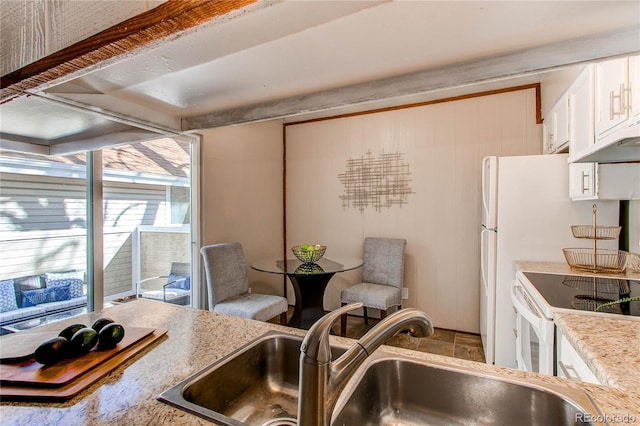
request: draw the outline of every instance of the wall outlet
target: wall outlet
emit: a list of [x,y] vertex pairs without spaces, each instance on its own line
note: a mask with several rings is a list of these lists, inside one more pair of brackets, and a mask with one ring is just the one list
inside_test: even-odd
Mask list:
[[409,293],[409,289],[407,287],[403,287],[402,290],[402,299],[406,300],[407,299],[409,298],[408,293]]

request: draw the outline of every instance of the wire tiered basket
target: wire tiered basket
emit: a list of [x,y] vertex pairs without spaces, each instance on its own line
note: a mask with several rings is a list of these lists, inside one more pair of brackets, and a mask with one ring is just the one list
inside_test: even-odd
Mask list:
[[597,242],[600,240],[610,240],[617,239],[621,230],[621,226],[601,226],[597,225],[597,207],[594,203],[593,208],[593,221],[592,225],[581,225],[571,226],[572,233],[575,238],[585,239],[589,239],[593,241],[593,248],[565,248],[563,251],[565,258],[570,267],[581,270],[592,272],[624,273],[628,257],[628,253],[620,250],[606,249],[598,248]]

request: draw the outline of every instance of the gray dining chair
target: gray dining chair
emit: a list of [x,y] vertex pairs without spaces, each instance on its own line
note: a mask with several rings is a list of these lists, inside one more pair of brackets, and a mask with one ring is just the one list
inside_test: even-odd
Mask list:
[[286,326],[287,320],[288,301],[284,297],[273,295],[253,293],[249,293],[247,266],[242,246],[239,242],[229,242],[203,246],[200,251],[204,262],[207,283],[209,310],[218,313],[262,321],[266,321],[279,315],[281,324]]
[[[402,302],[401,294],[404,281],[404,263],[406,240],[400,239],[367,237],[364,241],[363,252],[362,282],[344,289],[341,293],[341,304],[344,305],[356,302],[363,302],[364,323],[368,324],[367,308],[380,309],[380,319],[386,317],[389,308],[396,306],[400,309]],[[345,336],[346,330],[347,315],[343,314],[341,318],[341,336]]]

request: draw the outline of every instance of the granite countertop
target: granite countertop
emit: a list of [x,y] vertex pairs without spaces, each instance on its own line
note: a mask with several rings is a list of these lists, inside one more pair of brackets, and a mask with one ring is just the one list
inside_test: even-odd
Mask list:
[[[71,425],[170,424],[205,425],[209,422],[157,401],[157,395],[227,354],[270,330],[277,330],[303,336],[304,331],[271,324],[221,315],[205,311],[148,300],[138,300],[35,329],[39,331],[47,329],[58,330],[69,324],[80,321],[90,323],[101,316],[107,316],[127,326],[168,328],[167,335],[124,363],[69,401],[62,403],[1,402],[0,417],[3,426],[28,424],[47,425]],[[629,425],[629,418],[640,424],[640,397],[639,392],[583,383],[437,355],[389,347],[384,348],[389,351],[397,352],[423,360],[466,367],[482,372],[489,372],[583,390],[591,396],[611,424]],[[332,336],[332,340],[349,344],[351,339]]]
[[611,318],[603,318],[592,316],[556,313],[554,319],[556,324],[601,383],[624,390],[631,394],[640,395],[640,321],[619,320]]
[[[596,376],[601,383],[621,390],[636,397],[640,397],[640,321],[592,315],[565,313],[554,313],[554,320],[556,325],[569,341]],[[631,271],[627,268],[626,274],[593,274],[572,269],[565,263],[531,262],[516,261],[514,266],[521,271],[588,276],[599,276],[617,278],[635,279],[640,280],[640,273]]]

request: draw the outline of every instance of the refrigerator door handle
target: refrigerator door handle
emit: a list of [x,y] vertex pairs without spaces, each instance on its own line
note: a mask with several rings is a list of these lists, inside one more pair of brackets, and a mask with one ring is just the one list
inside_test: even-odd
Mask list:
[[485,239],[488,232],[495,232],[487,229],[483,229],[480,236],[481,236],[480,240],[481,246],[481,279],[482,283],[488,292],[488,278],[486,268],[486,263],[488,259],[488,254],[485,245]]
[[490,161],[490,157],[483,158],[481,185],[481,190],[482,206],[483,210],[488,217],[488,212],[489,212],[486,198],[487,196],[486,180],[488,177],[486,176],[487,166]]

